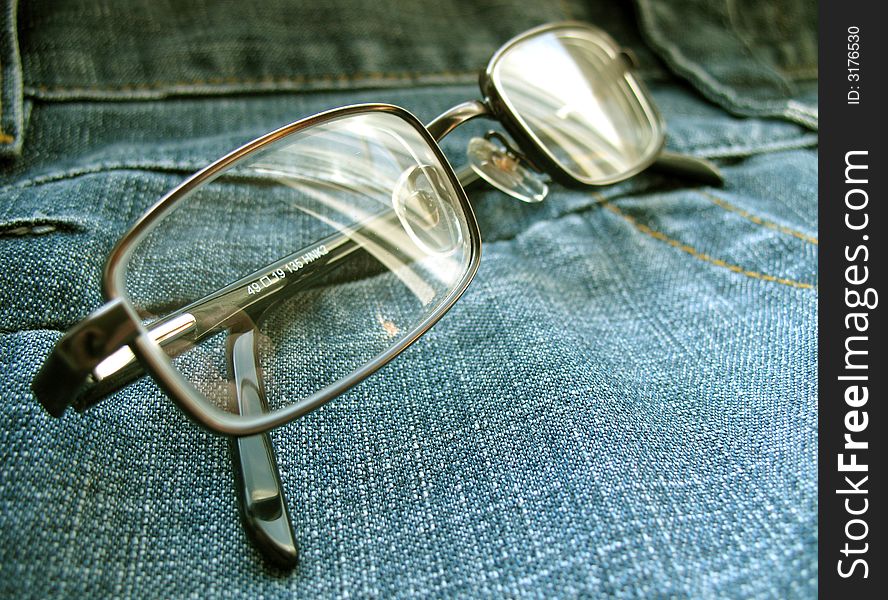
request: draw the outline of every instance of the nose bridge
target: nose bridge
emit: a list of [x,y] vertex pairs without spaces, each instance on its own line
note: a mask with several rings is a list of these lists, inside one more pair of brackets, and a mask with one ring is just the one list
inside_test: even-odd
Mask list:
[[492,112],[486,102],[478,100],[464,102],[451,108],[440,115],[426,125],[427,130],[438,142],[457,127],[463,123],[475,118],[482,117],[492,117]]

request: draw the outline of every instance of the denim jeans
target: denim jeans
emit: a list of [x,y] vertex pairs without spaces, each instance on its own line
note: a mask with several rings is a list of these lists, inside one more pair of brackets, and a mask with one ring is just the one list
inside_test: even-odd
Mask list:
[[[5,2],[2,35],[0,258],[0,596],[80,596],[603,597],[811,597],[817,588],[817,380],[816,43],[811,8],[801,1],[753,5],[737,18],[730,3],[637,1],[635,9],[609,3],[440,0],[412,3],[345,0],[298,8],[282,2],[182,6],[138,0],[113,5],[84,0],[62,4]],[[102,303],[99,274],[109,249],[142,212],[185,176],[260,133],[330,107],[369,101],[394,102],[427,121],[455,103],[478,96],[475,75],[500,43],[532,25],[570,17],[596,23],[634,51],[668,125],[668,148],[718,161],[726,176],[725,188],[707,188],[653,172],[595,191],[554,186],[545,202],[528,206],[480,185],[470,190],[485,248],[478,277],[450,313],[396,361],[325,407],[271,434],[301,553],[296,571],[282,574],[264,565],[240,528],[227,441],[192,424],[147,377],[86,412],[52,420],[31,396],[30,380],[61,333]],[[490,125],[473,123],[447,137],[442,146],[454,165],[464,165],[466,141]]]

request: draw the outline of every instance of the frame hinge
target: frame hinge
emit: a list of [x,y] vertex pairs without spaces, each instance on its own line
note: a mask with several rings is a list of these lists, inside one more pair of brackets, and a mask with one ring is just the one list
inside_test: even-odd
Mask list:
[[59,340],[35,377],[31,387],[36,397],[51,415],[59,417],[74,400],[89,381],[93,368],[113,353],[134,340],[139,332],[138,320],[124,300],[118,298],[108,302],[72,328]]

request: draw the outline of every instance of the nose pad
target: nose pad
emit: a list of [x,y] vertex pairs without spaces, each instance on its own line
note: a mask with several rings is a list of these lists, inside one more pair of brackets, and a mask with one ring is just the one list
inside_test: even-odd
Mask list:
[[427,254],[448,255],[454,252],[462,241],[462,232],[454,204],[454,195],[447,183],[445,175],[436,167],[429,165],[417,165],[406,170],[400,177],[396,184],[392,199],[393,207],[403,228],[414,243]]
[[505,146],[498,146],[485,138],[476,137],[471,139],[468,145],[467,152],[470,165],[477,175],[499,190],[523,202],[534,203],[542,201],[548,193],[548,185],[530,170],[522,165],[521,160],[515,153]]

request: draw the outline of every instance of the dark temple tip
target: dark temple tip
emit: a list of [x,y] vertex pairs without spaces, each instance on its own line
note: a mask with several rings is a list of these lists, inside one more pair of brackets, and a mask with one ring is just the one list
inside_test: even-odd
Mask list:
[[78,399],[88,384],[92,370],[103,360],[135,338],[138,332],[138,323],[123,299],[117,298],[106,303],[77,324],[59,339],[33,380],[31,388],[36,398],[51,416],[60,417],[68,406]]
[[720,169],[712,161],[702,158],[665,151],[663,151],[652,166],[653,169],[659,171],[688,178],[713,187],[723,187],[726,181]]
[[280,515],[276,518],[266,520],[261,518],[247,516],[248,526],[255,544],[265,559],[279,568],[289,570],[294,568],[298,562],[298,551],[292,531],[289,519],[285,512],[281,511]]
[[82,377],[73,371],[54,349],[36,375],[31,384],[31,390],[38,401],[50,415],[57,418],[61,417],[77,389],[82,385]]

